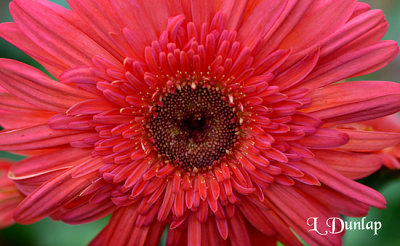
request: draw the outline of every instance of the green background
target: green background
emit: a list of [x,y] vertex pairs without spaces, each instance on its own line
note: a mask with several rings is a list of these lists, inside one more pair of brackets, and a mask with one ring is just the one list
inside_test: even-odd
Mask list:
[[[360,181],[378,190],[386,197],[388,205],[386,210],[371,209],[366,221],[373,220],[382,222],[382,228],[377,236],[373,236],[372,231],[347,231],[342,244],[351,246],[356,245],[381,245],[385,246],[400,245],[400,239],[399,235],[400,225],[400,171],[391,171],[383,169],[370,177]],[[106,225],[108,217],[104,219],[90,224],[72,226],[46,219],[35,224],[26,226],[16,225],[6,229],[0,230],[0,246],[68,246],[76,246],[85,245]],[[400,41],[400,0],[369,0],[368,3],[374,8],[383,9],[385,13],[390,26],[388,33],[385,39],[390,39]],[[386,80],[399,82],[400,72],[400,59],[398,58],[385,68],[371,75],[366,76],[362,79],[371,80]],[[40,67],[35,61],[0,38],[0,57],[16,59],[35,66]],[[8,6],[9,0],[0,0],[0,22],[12,21],[8,11]],[[0,152],[0,157],[17,159],[20,158],[4,152]],[[65,0],[54,0],[52,1],[67,7],[68,7]],[[360,219],[348,219],[357,221]]]

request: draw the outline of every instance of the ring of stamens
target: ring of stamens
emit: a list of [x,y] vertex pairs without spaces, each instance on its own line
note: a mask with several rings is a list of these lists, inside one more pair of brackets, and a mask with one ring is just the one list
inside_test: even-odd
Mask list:
[[235,108],[230,105],[227,99],[218,87],[205,86],[204,83],[194,87],[189,85],[180,86],[175,90],[164,95],[160,104],[155,106],[150,121],[149,131],[159,155],[167,162],[173,163],[189,171],[198,170],[208,170],[216,163],[220,161],[232,148],[237,140],[239,124],[238,118],[235,112]]

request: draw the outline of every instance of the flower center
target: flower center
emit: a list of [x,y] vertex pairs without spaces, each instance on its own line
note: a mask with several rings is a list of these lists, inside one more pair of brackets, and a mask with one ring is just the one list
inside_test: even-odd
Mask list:
[[166,161],[172,162],[190,171],[203,170],[207,170],[211,168],[213,164],[222,159],[229,151],[233,146],[236,141],[239,124],[237,118],[234,107],[230,106],[226,99],[220,90],[216,87],[204,86],[191,87],[189,84],[178,88],[175,92],[168,93],[164,96],[160,105],[155,106],[154,110],[155,114],[150,120],[150,132],[159,153]]

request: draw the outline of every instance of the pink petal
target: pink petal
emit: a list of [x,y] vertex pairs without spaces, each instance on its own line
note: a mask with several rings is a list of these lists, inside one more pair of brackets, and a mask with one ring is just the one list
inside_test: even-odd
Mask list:
[[126,245],[149,246],[156,246],[162,236],[162,232],[165,227],[163,223],[155,222],[150,226],[137,227],[136,222],[140,216],[137,212],[137,205],[132,205],[126,207],[120,208],[115,212],[113,214],[109,223],[102,231],[90,244],[91,246],[100,245],[105,245],[122,246]]
[[69,168],[77,165],[78,161],[82,160],[83,158],[90,157],[90,150],[69,147],[65,147],[65,148],[44,154],[31,157],[25,159],[19,162],[12,166],[10,170],[13,180],[20,180],[42,175],[46,173]]
[[95,174],[75,179],[71,179],[71,171],[66,171],[60,175],[47,181],[36,190],[25,198],[25,200],[20,203],[15,212],[15,220],[21,224],[28,224],[36,222],[42,219],[76,196],[96,178]]
[[313,187],[308,185],[300,184],[295,185],[301,190],[307,194],[311,195],[317,201],[323,203],[327,207],[331,208],[336,211],[343,215],[355,217],[359,217],[364,216],[368,213],[369,207],[366,205],[336,191],[326,186],[317,187]]
[[110,6],[109,0],[99,0],[95,1],[87,0],[69,0],[68,4],[72,11],[73,12],[77,13],[77,15],[85,21],[79,26],[81,30],[103,47],[107,51],[119,60],[123,60],[124,58],[120,52],[120,51],[114,44],[110,36],[110,33],[119,33],[123,27],[121,22],[116,18],[118,15]]
[[[189,0],[188,3],[190,2],[192,21],[196,24],[200,31],[200,29],[202,24],[205,23],[210,23],[211,18],[213,13],[213,1],[211,0],[204,0],[200,1],[196,0]],[[183,4],[184,9],[186,5]],[[184,3],[185,1],[182,2]]]
[[21,99],[42,109],[50,111],[61,112],[65,112],[65,109],[86,98],[94,97],[93,95],[88,93],[54,81],[49,78],[43,73],[33,67],[17,61],[6,59],[0,59],[0,85],[7,89],[12,94]]
[[382,165],[382,161],[378,155],[372,154],[365,154],[349,152],[345,151],[327,150],[314,150],[313,152],[317,158],[340,173],[344,176],[353,179],[359,179],[367,176],[373,173],[379,169]]
[[97,134],[98,133],[66,130],[53,130],[47,125],[40,125],[27,128],[20,128],[22,129],[4,131],[0,132],[0,150],[4,150],[8,151],[13,150],[28,150],[46,148],[55,147],[61,145],[68,144],[73,141],[81,140]]
[[234,216],[230,219],[229,220],[229,224],[230,238],[232,245],[238,245],[236,246],[243,245],[251,245],[250,238],[248,231],[248,227],[245,220],[240,212],[236,212]]
[[[323,236],[316,233],[309,233],[310,228],[307,224],[307,219],[311,217],[317,217],[322,221],[326,221],[327,218],[339,216],[338,215],[328,210],[328,208],[317,203],[307,195],[298,191],[298,190],[293,187],[289,187],[275,184],[264,190],[264,192],[269,202],[268,203],[269,207],[273,210],[304,240],[311,245],[340,245],[341,234],[333,235],[325,235]],[[325,226],[321,222],[321,227]],[[322,231],[326,228],[321,228]],[[319,187],[315,187],[316,190]]]
[[314,68],[318,61],[319,57],[319,50],[316,50],[316,51],[305,57],[297,63],[288,69],[277,76],[271,83],[271,85],[274,85],[279,86],[280,90],[285,90],[295,85],[303,80]]
[[45,124],[50,117],[54,115],[55,114],[44,111],[40,111],[34,110],[22,112],[10,112],[4,111],[0,109],[0,126],[7,130],[12,129],[28,127],[32,127],[32,126]]
[[91,67],[89,66],[78,66],[66,70],[61,74],[59,78],[58,78],[61,83],[70,84],[95,84],[103,79],[94,75],[91,71]]
[[190,240],[190,245],[193,246],[201,246],[201,233],[202,235],[201,225],[196,216],[194,213],[191,213],[191,214],[188,220],[188,227],[187,234],[188,232],[188,237]]
[[378,192],[368,187],[361,184],[350,179],[345,177],[338,172],[328,166],[322,162],[316,159],[304,159],[302,164],[301,162],[295,164],[303,169],[312,173],[324,184],[341,193],[366,204],[378,208],[386,208],[386,203],[385,198]]
[[400,133],[388,132],[366,131],[346,129],[338,129],[343,132],[349,135],[350,140],[347,144],[341,147],[341,149],[362,152],[370,152],[382,150],[388,147],[394,146],[400,142]]
[[229,30],[236,30],[239,26],[244,18],[245,10],[247,6],[248,2],[248,0],[236,0],[228,1],[224,0],[220,0],[218,1],[214,1],[214,4],[218,4],[215,2],[219,2],[220,6],[216,7],[216,12],[220,11],[225,15],[226,21],[225,28]]
[[329,0],[327,1],[314,1],[300,20],[299,22],[285,39],[281,45],[281,48],[286,49],[292,49],[294,53],[301,52],[307,48],[317,46],[319,42],[342,26],[351,16],[355,7],[356,1],[354,0]]
[[66,113],[68,115],[89,115],[96,114],[112,110],[116,108],[107,101],[103,99],[88,99],[90,100],[83,101],[71,107]]
[[[119,20],[126,29],[123,32],[131,34],[125,37],[129,37],[130,40],[126,40],[135,45],[135,50],[144,50],[145,46],[150,45],[152,41],[157,40],[162,32],[166,28],[168,19],[168,11],[166,3],[164,1],[154,0],[146,1],[134,0],[130,1],[122,0],[115,0],[110,2],[118,14]],[[141,58],[144,58],[142,53],[137,55]]]
[[[357,38],[371,30],[380,23],[384,20],[384,16],[381,10],[372,10],[374,11],[369,11],[361,15],[354,18],[337,30],[334,34],[330,35],[328,39],[324,41],[323,45],[321,47],[321,57],[324,57],[335,52],[337,50],[353,41]],[[326,58],[330,60],[330,57]]]
[[392,115],[391,115],[380,118],[374,119],[364,122],[361,123],[370,126],[372,126],[375,131],[390,132],[400,132],[400,117],[397,113]]
[[280,48],[279,47],[281,43],[299,22],[303,17],[303,16],[313,2],[313,0],[306,0],[298,1],[294,0],[292,1],[288,1],[287,5],[283,11],[282,14],[271,29],[264,39],[264,44],[257,58],[265,57],[264,54],[268,54],[273,51]]
[[378,81],[358,81],[356,82],[348,82],[331,85],[316,90],[310,95],[313,101],[312,105],[304,110],[311,113],[311,115],[318,118],[331,125],[355,122],[372,119],[395,113],[400,110],[400,87],[399,83]]
[[333,59],[327,59],[327,62],[322,64],[318,64],[316,68],[299,86],[311,89],[315,89],[347,78],[365,75],[376,71],[387,65],[397,56],[399,49],[396,42],[392,41],[379,41],[375,43],[358,49],[355,49]]
[[354,18],[361,14],[366,12],[366,11],[370,10],[370,6],[367,3],[359,2],[356,4],[356,8],[355,8],[353,13],[352,18]]
[[74,24],[66,20],[74,19],[71,15],[69,10],[61,8],[59,5],[40,1],[28,0],[15,0],[10,5],[10,11],[13,18],[22,32],[29,38],[39,46],[54,56],[59,57],[69,66],[73,66],[87,64],[91,64],[91,58],[96,55],[101,56],[111,61],[118,63],[118,61],[98,44],[84,33],[74,26]]
[[109,200],[101,203],[92,204],[88,202],[80,206],[71,209],[64,212],[60,216],[60,220],[66,223],[71,224],[76,224],[89,223],[105,217],[113,212],[118,208]]
[[258,42],[264,38],[267,33],[280,16],[288,1],[286,0],[278,1],[262,0],[244,22],[240,28],[238,32],[238,39],[243,46],[247,46],[251,48],[256,47]]
[[347,143],[349,139],[348,135],[337,130],[333,129],[331,129],[319,128],[314,134],[306,136],[296,142],[303,146],[307,148],[316,149],[329,149],[338,147],[343,145]]
[[52,55],[48,52],[43,49],[28,38],[23,34],[15,23],[0,23],[0,36],[4,39],[24,52],[44,66],[45,69],[56,78],[68,67],[62,60]]

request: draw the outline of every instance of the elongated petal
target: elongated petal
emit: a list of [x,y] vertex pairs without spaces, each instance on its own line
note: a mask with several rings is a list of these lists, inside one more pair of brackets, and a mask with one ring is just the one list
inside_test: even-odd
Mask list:
[[367,120],[395,113],[400,110],[400,85],[393,82],[369,81],[358,81],[356,82],[348,82],[336,84],[324,87],[314,91],[311,96],[313,104],[305,110],[326,123],[333,124],[340,124]]
[[149,246],[156,246],[160,240],[164,227],[163,223],[155,222],[150,226],[146,226],[140,227],[136,226],[136,221],[138,217],[137,209],[137,205],[135,204],[130,206],[119,208],[113,215],[109,223],[105,229],[89,244],[92,246],[104,246],[109,245],[122,246],[126,245]]
[[275,78],[271,83],[271,85],[275,85],[279,86],[280,89],[283,90],[290,88],[290,87],[295,85],[305,78],[314,68],[318,61],[319,57],[319,50],[317,50],[294,65]]
[[368,47],[357,48],[342,55],[329,60],[322,64],[318,64],[317,68],[307,77],[303,83],[299,84],[298,87],[303,87],[311,89],[315,89],[347,78],[365,75],[376,71],[382,68],[391,62],[397,56],[399,49],[397,43],[393,41],[378,41],[373,44],[366,46]]
[[[68,21],[70,19],[69,10],[63,9],[59,6],[40,1],[28,0],[15,0],[10,5],[10,11],[13,18],[22,32],[39,46],[54,56],[58,57],[62,60],[69,66],[73,66],[86,64],[90,64],[92,56],[99,55],[112,61],[118,62],[115,58],[106,51],[98,44]],[[68,33],[73,33],[76,35],[68,35]]]
[[257,42],[265,36],[272,26],[277,20],[282,12],[288,1],[286,0],[278,1],[262,0],[257,6],[240,28],[239,33],[238,40],[242,42],[242,44],[253,48],[258,44],[254,42]]
[[258,58],[263,57],[262,54],[268,54],[274,50],[278,49],[282,42],[293,29],[302,19],[304,15],[313,3],[313,0],[304,0],[300,1],[292,0],[294,1],[289,1],[286,7],[283,11],[280,17],[269,32],[264,39],[264,44],[260,52],[259,56],[255,56]]
[[[342,174],[342,175],[351,179],[357,179],[365,177],[371,174],[380,168],[382,164],[382,161],[377,154],[365,154],[349,152],[345,151],[327,150],[314,150],[313,152],[317,158],[321,160],[326,164]],[[342,149],[346,148],[347,144],[341,148]]]
[[382,150],[388,147],[394,146],[400,142],[400,133],[388,132],[367,131],[344,129],[340,129],[340,131],[344,132],[349,135],[349,142],[345,145],[340,148],[342,149],[363,152],[370,152]]
[[0,150],[29,150],[54,147],[61,145],[68,144],[73,141],[81,140],[94,135],[92,132],[85,132],[66,130],[55,130],[51,129],[48,125],[39,125],[28,128],[24,128],[15,130],[4,131],[0,132]]
[[20,180],[29,178],[58,170],[70,168],[77,164],[76,161],[81,159],[85,157],[90,157],[90,150],[81,149],[77,148],[67,147],[60,150],[53,151],[48,153],[27,158],[19,162],[12,166],[10,170],[11,174],[10,175],[13,180]]
[[110,214],[118,208],[109,200],[100,204],[92,204],[88,202],[81,206],[78,206],[72,209],[67,211],[62,214],[60,219],[64,222],[70,224],[76,224],[89,223],[96,220],[100,219]]
[[[293,49],[294,53],[315,45],[344,24],[351,16],[355,7],[356,1],[354,0],[329,0],[327,1],[313,1],[313,2],[299,22],[293,29],[291,33],[289,34],[281,45],[281,48],[288,49],[286,48]],[[333,18],[336,21],[332,21]]]
[[333,129],[326,129],[320,128],[313,134],[309,136],[306,136],[298,141],[297,142],[303,146],[308,148],[315,149],[329,149],[338,147],[343,145],[348,142],[349,138],[348,135],[337,130]]
[[321,56],[324,57],[334,52],[338,49],[350,43],[362,35],[373,29],[377,25],[383,21],[384,21],[384,16],[381,10],[374,10],[372,11],[368,11],[361,15],[356,17],[347,23],[325,41],[321,48]]
[[21,31],[15,23],[0,23],[0,37],[1,37],[21,50],[33,58],[41,64],[52,75],[57,78],[68,66],[59,58],[52,55],[46,51],[36,44],[25,35]]
[[88,93],[54,81],[49,78],[43,73],[36,69],[30,66],[17,61],[6,59],[0,59],[0,85],[7,89],[10,93],[23,100],[44,110],[59,112],[65,112],[65,110],[74,104],[84,99],[84,98],[93,97],[93,95]]
[[299,183],[295,186],[299,188],[299,189],[312,196],[316,201],[321,202],[326,206],[334,209],[339,211],[339,213],[344,215],[349,216],[359,217],[364,216],[368,213],[369,207],[361,202],[356,201],[350,197],[347,196],[326,186],[316,187],[311,186]]
[[346,178],[338,172],[328,166],[322,162],[315,159],[304,159],[302,163],[297,163],[296,165],[312,173],[323,183],[333,189],[341,193],[366,204],[372,206],[379,208],[386,208],[386,203],[385,198],[378,192],[368,187],[361,184],[350,179]]
[[119,60],[124,60],[120,50],[114,45],[111,38],[110,33],[119,33],[122,28],[122,24],[117,19],[118,14],[112,8],[106,7],[110,5],[109,0],[100,0],[96,1],[84,0],[86,1],[80,0],[79,1],[73,0],[69,0],[68,4],[72,11],[76,13],[81,18],[87,22],[79,26],[82,31],[99,44],[112,55]]
[[18,223],[27,224],[37,222],[56,210],[66,202],[70,200],[76,196],[96,178],[97,174],[92,174],[74,179],[71,178],[71,171],[67,171],[48,181],[41,186],[27,197],[17,208],[15,214],[15,218]]
[[215,5],[219,2],[220,4],[216,9],[216,11],[221,11],[226,17],[226,24],[225,28],[235,30],[237,29],[243,19],[248,2],[248,0],[241,0],[225,1],[220,1],[214,1],[214,5]]
[[[311,245],[340,245],[340,240],[341,236],[339,234],[335,235],[325,235],[323,236],[316,233],[310,233],[307,224],[307,220],[311,217],[318,217],[322,221],[326,221],[327,218],[336,216],[338,215],[330,211],[325,207],[313,201],[306,195],[299,193],[295,188],[279,185],[272,185],[264,191],[269,201],[270,205],[299,236]],[[320,228],[322,232],[327,226],[324,224]]]

